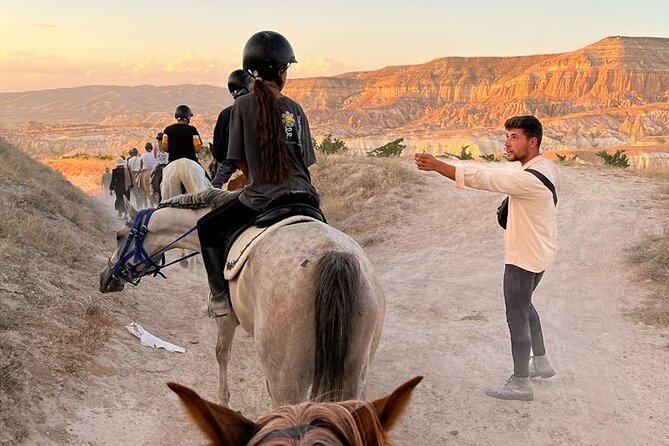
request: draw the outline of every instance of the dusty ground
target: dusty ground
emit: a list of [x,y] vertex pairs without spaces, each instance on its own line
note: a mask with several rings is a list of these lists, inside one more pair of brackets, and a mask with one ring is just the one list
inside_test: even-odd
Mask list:
[[[530,403],[497,401],[484,395],[488,385],[502,384],[512,371],[501,289],[503,266],[502,231],[495,226],[494,210],[501,196],[475,191],[457,191],[447,180],[426,173],[426,183],[413,191],[415,203],[398,223],[385,228],[384,241],[366,248],[386,289],[388,311],[383,338],[369,377],[368,397],[379,397],[416,373],[427,377],[417,388],[409,414],[393,434],[398,445],[659,445],[669,445],[669,374],[665,371],[669,358],[669,332],[636,324],[624,314],[647,297],[645,289],[625,263],[626,249],[645,238],[661,234],[669,219],[669,213],[657,203],[655,182],[610,170],[564,168],[559,210],[560,250],[555,264],[545,275],[533,299],[542,319],[548,353],[559,374],[548,380],[533,380],[536,401]],[[137,287],[115,295],[99,295],[99,299],[113,299],[124,323],[138,322],[155,335],[187,348],[185,355],[144,347],[119,324],[113,329],[111,341],[103,347],[84,387],[75,388],[63,382],[59,395],[51,399],[53,412],[31,439],[32,444],[122,445],[205,444],[186,421],[178,403],[164,383],[171,380],[189,385],[210,399],[216,399],[215,324],[203,314],[206,283],[202,264],[191,270],[177,267],[168,272],[168,280],[147,278]],[[257,361],[252,338],[238,330],[231,363],[231,406],[253,419],[268,409],[269,402]]]

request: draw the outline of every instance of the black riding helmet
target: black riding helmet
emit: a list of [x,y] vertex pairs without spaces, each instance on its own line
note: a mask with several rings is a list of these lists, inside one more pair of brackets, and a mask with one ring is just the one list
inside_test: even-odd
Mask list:
[[241,69],[237,69],[230,73],[228,80],[228,88],[234,99],[236,99],[241,96],[248,93],[252,79],[248,72]]
[[178,105],[175,111],[175,115],[174,115],[176,119],[189,119],[194,116],[190,108],[186,105]]
[[269,31],[262,31],[253,35],[247,42],[243,51],[243,69],[248,72],[265,80],[280,81],[279,69],[282,67],[292,63],[297,63],[293,49],[287,39],[277,32]]

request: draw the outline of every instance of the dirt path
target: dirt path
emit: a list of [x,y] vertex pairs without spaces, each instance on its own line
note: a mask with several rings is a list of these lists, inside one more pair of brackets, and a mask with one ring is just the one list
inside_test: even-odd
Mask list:
[[[535,295],[535,304],[541,316],[548,352],[559,374],[548,380],[533,380],[536,400],[532,403],[504,402],[488,398],[484,393],[489,385],[502,383],[512,371],[502,295],[503,241],[493,215],[500,196],[474,191],[458,192],[448,181],[431,174],[415,195],[420,201],[386,234],[384,242],[367,249],[387,292],[388,311],[383,338],[369,377],[368,396],[377,398],[416,373],[427,376],[416,392],[410,412],[393,435],[399,445],[649,445],[669,445],[669,402],[667,364],[669,357],[669,333],[633,323],[623,313],[645,299],[645,292],[624,264],[625,250],[644,238],[660,234],[669,217],[655,200],[657,187],[652,181],[610,171],[564,169],[559,212],[560,250],[555,264],[546,274]],[[187,347],[184,355],[144,347],[122,327],[114,327],[112,339],[99,356],[90,384],[80,390],[65,387],[54,403],[55,419],[45,421],[51,433],[62,432],[63,443],[88,445],[163,444],[197,445],[205,442],[187,425],[177,401],[163,383],[172,380],[189,385],[210,399],[216,399],[215,325],[203,313],[206,285],[201,264],[193,270],[172,269],[167,280],[148,278],[140,286],[118,295],[99,297],[116,301],[120,317],[134,321],[161,338]],[[266,411],[269,403],[251,337],[238,330],[231,363],[231,406],[253,419]]]

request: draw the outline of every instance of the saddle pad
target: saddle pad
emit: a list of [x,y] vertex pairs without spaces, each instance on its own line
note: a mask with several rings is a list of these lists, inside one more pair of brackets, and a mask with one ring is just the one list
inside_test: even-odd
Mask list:
[[252,226],[246,230],[239,236],[235,240],[228,254],[225,266],[224,276],[226,280],[231,280],[235,278],[242,268],[256,244],[261,240],[283,226],[300,222],[314,221],[319,222],[317,219],[307,216],[295,215],[280,221],[271,226],[263,228]]

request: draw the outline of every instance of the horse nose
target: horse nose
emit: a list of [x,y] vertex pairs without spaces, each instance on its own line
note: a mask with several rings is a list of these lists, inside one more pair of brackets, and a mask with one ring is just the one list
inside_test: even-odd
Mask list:
[[104,270],[100,272],[100,279],[99,292],[104,293],[122,291],[125,285],[117,279],[113,277],[111,269],[107,266]]

